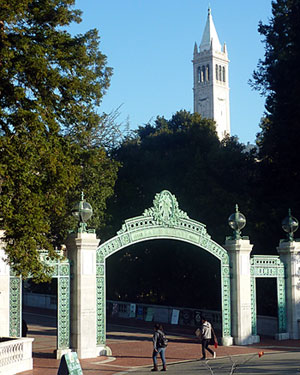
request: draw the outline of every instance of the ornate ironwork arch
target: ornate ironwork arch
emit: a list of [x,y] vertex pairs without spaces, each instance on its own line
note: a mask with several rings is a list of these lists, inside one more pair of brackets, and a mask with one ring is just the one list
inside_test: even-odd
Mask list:
[[117,235],[99,246],[97,250],[97,345],[105,344],[105,261],[109,256],[126,247],[139,242],[157,239],[172,239],[187,242],[205,250],[209,252],[220,260],[221,267],[222,309],[222,337],[231,337],[230,300],[230,284],[229,257],[227,251],[221,246],[212,240],[206,229],[205,225],[189,218],[186,212],[179,209],[178,203],[176,197],[166,190],[156,194],[153,203],[153,207],[146,209],[142,215],[125,221],[120,231],[117,232]]

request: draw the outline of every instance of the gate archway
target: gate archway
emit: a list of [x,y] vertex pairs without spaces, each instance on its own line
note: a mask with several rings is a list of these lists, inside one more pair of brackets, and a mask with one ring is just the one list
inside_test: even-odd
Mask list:
[[216,257],[220,261],[221,277],[222,335],[223,339],[231,337],[230,291],[229,255],[224,248],[212,240],[206,229],[205,225],[189,218],[187,214],[179,208],[176,197],[166,190],[156,194],[153,203],[153,207],[146,209],[141,216],[126,220],[121,229],[116,236],[105,242],[98,247],[96,261],[97,299],[97,345],[106,345],[106,334],[105,330],[106,324],[106,304],[105,261],[108,257],[124,248],[136,243],[150,240],[161,239],[168,239],[181,241],[189,243],[207,251]]

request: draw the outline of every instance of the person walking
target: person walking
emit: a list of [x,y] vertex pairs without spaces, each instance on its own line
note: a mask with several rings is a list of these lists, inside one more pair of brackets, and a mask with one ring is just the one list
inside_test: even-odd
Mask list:
[[163,367],[161,371],[167,371],[166,367],[165,352],[167,345],[168,340],[167,339],[165,333],[164,333],[162,325],[158,324],[155,324],[154,328],[153,341],[153,356],[152,354],[153,362],[153,369],[150,370],[153,371],[158,371],[157,359],[158,353],[160,356],[162,361]]
[[202,324],[200,328],[201,334],[202,353],[202,357],[201,360],[205,360],[206,358],[206,350],[214,357],[212,358],[216,358],[216,352],[215,352],[208,347],[212,338],[212,334],[215,338],[215,335],[212,328],[211,323],[209,323],[202,315],[201,323],[202,321]]

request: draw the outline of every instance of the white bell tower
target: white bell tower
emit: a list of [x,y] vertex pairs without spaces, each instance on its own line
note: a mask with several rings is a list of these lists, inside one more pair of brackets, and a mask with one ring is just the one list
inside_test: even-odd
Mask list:
[[229,61],[225,42],[222,48],[213,22],[211,13],[211,9],[208,9],[208,15],[199,50],[195,42],[193,61],[194,88],[193,86],[194,98],[194,111],[206,118],[213,119],[216,123],[216,128],[219,139],[223,139],[226,135],[230,135],[230,118],[228,70]]

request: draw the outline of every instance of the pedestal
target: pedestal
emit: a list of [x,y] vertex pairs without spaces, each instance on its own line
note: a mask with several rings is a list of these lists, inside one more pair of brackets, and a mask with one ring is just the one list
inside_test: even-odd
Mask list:
[[67,242],[67,246],[68,256],[72,262],[71,275],[72,273],[71,286],[71,345],[80,359],[97,357],[100,353],[96,343],[97,319],[96,302],[96,252],[99,242],[94,233],[78,233],[70,236]]
[[105,345],[100,345],[102,346],[97,346],[98,354],[98,356],[112,356],[112,352],[111,348]]
[[248,345],[253,343],[256,338],[252,336],[251,311],[251,297],[250,262],[250,255],[253,245],[250,244],[249,240],[245,239],[239,239],[237,240],[226,240],[224,247],[229,252],[231,271],[231,298],[232,330],[232,334],[235,345]]
[[280,341],[281,340],[287,340],[291,337],[289,337],[289,333],[278,333],[276,334],[275,335],[275,339]]
[[290,339],[300,339],[300,334],[299,325],[298,323],[300,319],[300,242],[292,241],[281,241],[279,246],[277,249],[281,259],[285,265],[286,271],[286,289],[287,311],[287,329]]
[[56,359],[61,359],[63,355],[68,353],[71,352],[71,349],[56,349],[55,351],[55,355]]
[[221,340],[221,345],[224,346],[232,346],[233,344],[233,337],[229,336],[227,337],[222,337]]

